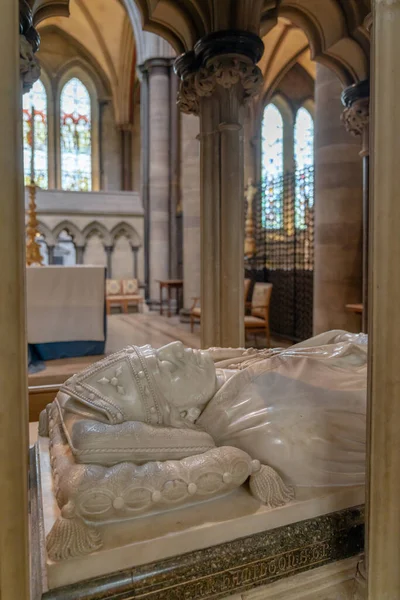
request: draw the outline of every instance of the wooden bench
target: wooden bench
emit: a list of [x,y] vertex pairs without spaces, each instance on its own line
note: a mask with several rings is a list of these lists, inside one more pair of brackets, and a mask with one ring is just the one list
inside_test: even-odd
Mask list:
[[117,305],[121,307],[123,313],[128,313],[128,309],[129,305],[136,305],[140,312],[143,301],[143,296],[139,292],[138,280],[134,279],[120,280],[111,279],[107,279],[106,284],[106,311],[108,315],[111,314],[111,305]]

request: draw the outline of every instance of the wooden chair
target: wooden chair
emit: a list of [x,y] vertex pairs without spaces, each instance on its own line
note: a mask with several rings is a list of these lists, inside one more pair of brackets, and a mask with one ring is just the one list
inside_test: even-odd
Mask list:
[[106,311],[108,315],[111,314],[111,305],[117,305],[121,307],[123,313],[128,314],[128,306],[133,304],[138,306],[139,311],[143,302],[143,298],[139,292],[138,282],[136,279],[116,280],[108,279],[106,282]]
[[270,337],[269,314],[269,310],[273,284],[269,283],[256,283],[254,287],[251,305],[251,314],[244,317],[245,333],[251,330],[254,334],[261,332],[265,333],[267,342],[267,347],[270,347]]
[[[191,332],[193,333],[194,329],[194,325],[196,320],[200,321],[201,317],[201,307],[197,305],[200,298],[196,297],[192,299],[194,302],[191,308],[190,319]],[[244,298],[245,306],[247,306],[247,302],[251,281],[250,279],[244,279]]]

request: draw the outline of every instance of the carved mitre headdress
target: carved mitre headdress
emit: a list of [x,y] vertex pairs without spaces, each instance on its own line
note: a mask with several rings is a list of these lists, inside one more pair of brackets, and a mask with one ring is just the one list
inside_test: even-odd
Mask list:
[[171,408],[159,390],[151,370],[153,360],[156,369],[157,361],[155,351],[149,344],[141,347],[129,346],[121,351],[107,357],[68,379],[60,389],[58,399],[61,405],[68,410],[105,422],[109,422],[113,424],[135,420],[154,425],[169,425]]

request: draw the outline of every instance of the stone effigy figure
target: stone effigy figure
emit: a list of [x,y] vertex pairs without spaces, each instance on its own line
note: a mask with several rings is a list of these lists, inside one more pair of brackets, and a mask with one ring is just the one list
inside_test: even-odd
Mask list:
[[[358,485],[364,483],[366,413],[366,336],[329,332],[286,350],[211,349],[207,351],[187,349],[178,341],[157,350],[149,346],[131,346],[95,364],[67,381],[41,419],[41,433],[49,433],[53,472],[61,515],[49,535],[48,551],[51,558],[58,559],[91,551],[101,546],[98,530],[92,524],[118,518],[130,518],[140,512],[150,512],[158,506],[169,507],[175,503],[199,500],[232,490],[250,477],[250,489],[255,497],[273,507],[291,501],[296,487]],[[65,550],[65,538],[73,539],[75,529],[78,542]]]

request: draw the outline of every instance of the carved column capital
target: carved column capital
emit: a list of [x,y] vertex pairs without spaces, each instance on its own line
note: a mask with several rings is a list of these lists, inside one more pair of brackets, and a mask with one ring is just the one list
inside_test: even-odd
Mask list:
[[364,130],[369,124],[369,98],[365,98],[357,101],[349,107],[345,108],[342,114],[342,120],[347,131],[355,136],[360,136],[363,134]]
[[32,12],[28,3],[24,0],[20,0],[19,5],[20,39],[20,75],[24,93],[29,91],[34,83],[40,76],[40,68],[39,63],[35,56],[35,52],[39,49],[40,37],[33,25]]
[[263,77],[261,71],[255,64],[262,55],[263,47],[262,41],[257,36],[244,32],[233,32],[220,32],[218,37],[212,34],[203,38],[195,45],[195,50],[182,55],[176,59],[174,67],[176,72],[181,79],[180,88],[178,94],[178,104],[182,112],[199,114],[199,98],[211,96],[219,88],[229,89],[237,84],[241,85],[243,102],[258,93],[262,85]]
[[345,127],[348,132],[355,136],[362,136],[363,140],[363,147],[361,153],[362,156],[369,154],[369,106],[370,100],[369,96],[370,92],[369,80],[364,80],[345,89],[342,94],[342,102],[345,107],[341,117]]

